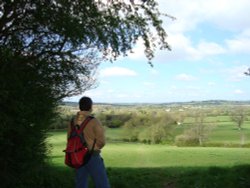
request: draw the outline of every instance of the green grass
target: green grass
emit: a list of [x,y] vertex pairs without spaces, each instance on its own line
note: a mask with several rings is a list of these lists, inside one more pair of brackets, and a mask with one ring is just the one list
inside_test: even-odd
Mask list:
[[[210,166],[229,167],[236,165],[250,164],[250,149],[242,148],[227,148],[205,147],[178,147],[163,145],[150,145],[135,143],[107,143],[102,152],[103,157],[105,158],[106,166],[109,167],[149,168],[154,167],[206,167]],[[64,153],[62,151],[65,146],[65,133],[61,132],[55,132],[49,139],[49,143],[52,143],[53,149],[51,155],[52,163],[61,166],[63,166]],[[134,159],[132,160],[126,160],[128,159]]]
[[[230,147],[234,146],[241,146],[242,144],[249,145],[250,147],[250,122],[248,121],[245,122],[241,131],[240,132],[234,123],[230,122],[223,122],[225,121],[221,122],[214,123],[213,127],[209,135],[208,139],[208,143],[209,145],[224,146]],[[122,141],[129,138],[129,136],[125,134],[127,132],[122,129],[124,128],[116,128],[114,129],[106,128],[106,136],[108,140]],[[188,124],[184,123],[183,125],[179,126],[176,127],[174,131],[174,135],[178,135],[182,134],[184,130],[189,128],[190,124]],[[244,134],[244,141],[242,141],[241,135]],[[140,132],[144,131],[142,130],[144,129],[140,128]]]
[[[213,116],[205,118],[205,122],[213,127],[207,142],[207,146],[221,146],[219,147],[175,147],[173,143],[168,143],[172,145],[149,145],[138,143],[128,143],[120,142],[128,138],[125,131],[121,128],[112,129],[106,128],[107,143],[102,152],[111,186],[113,188],[221,188],[225,187],[232,188],[243,188],[250,187],[250,148],[241,148],[242,142],[241,134],[244,134],[244,147],[250,146],[250,117],[243,125],[242,131],[239,131],[236,126],[231,120],[229,116]],[[74,187],[74,171],[64,165],[64,153],[61,151],[65,148],[66,142],[66,131],[51,132],[47,142],[51,145],[51,152],[49,156],[49,160],[51,168],[45,178],[49,188],[56,187],[70,188]],[[174,132],[174,136],[182,134],[195,120],[191,117],[187,117],[181,126],[177,126]],[[51,178],[56,180],[55,184],[51,183]],[[90,188],[94,187],[90,181]]]
[[234,124],[231,122],[221,122],[217,123],[214,129],[210,132],[208,143],[220,143],[225,146],[229,145],[243,145],[241,144],[249,145],[250,143],[250,122],[248,121],[246,121],[243,126],[242,130],[240,132],[238,129],[235,124]]
[[[204,166],[232,166],[242,164],[250,164],[250,149],[244,148],[228,148],[206,147],[179,147],[164,145],[151,145],[135,143],[115,143],[109,142],[103,150],[102,154],[106,160],[106,165],[109,167],[130,167],[134,168],[141,167],[139,168],[152,167],[160,167],[193,166],[197,167]],[[58,165],[63,165],[63,161],[64,153],[62,152],[65,147],[66,143],[66,131],[60,132],[53,132],[48,140],[49,144],[52,145],[51,156],[52,163]],[[235,132],[225,131],[222,132],[218,131],[215,133],[218,135],[214,135],[214,140],[219,141],[238,142],[240,134],[238,130],[233,131]],[[113,130],[118,131],[118,128]],[[112,132],[113,135],[116,132]]]
[[[182,148],[164,145],[149,145],[134,143],[112,143],[108,142],[102,152],[103,156],[112,188],[131,188],[136,187],[140,188],[184,187],[227,187],[238,188],[248,187],[250,183],[248,176],[250,173],[250,148],[228,148],[200,147],[188,147]],[[66,132],[52,132],[47,142],[52,145],[50,157],[50,164],[52,164],[52,169],[48,178],[55,176],[58,185],[61,185],[65,188],[69,188],[74,186],[74,171],[64,165],[64,153],[61,151],[65,148]],[[90,187],[94,187],[92,183]]]
[[[114,167],[150,168],[153,167],[194,167],[223,166],[228,166],[226,167],[242,164],[250,164],[250,149],[234,148],[186,148],[170,147],[162,145],[154,145],[132,144],[110,144],[103,150],[103,156],[105,157],[107,166]],[[130,158],[134,160],[126,160]]]
[[109,140],[121,140],[121,138],[127,138],[126,134],[125,136],[125,130],[124,132],[123,128],[106,128],[106,133],[105,131],[106,135],[106,139]]

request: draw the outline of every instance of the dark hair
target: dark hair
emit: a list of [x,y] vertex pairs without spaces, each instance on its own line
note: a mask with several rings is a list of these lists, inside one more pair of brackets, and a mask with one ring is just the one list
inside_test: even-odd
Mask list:
[[92,107],[93,102],[92,102],[91,98],[85,96],[83,97],[79,100],[79,107],[81,111],[89,111]]

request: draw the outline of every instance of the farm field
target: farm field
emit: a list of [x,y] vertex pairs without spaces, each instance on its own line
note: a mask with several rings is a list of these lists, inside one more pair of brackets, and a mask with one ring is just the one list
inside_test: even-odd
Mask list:
[[[237,177],[242,173],[243,173],[243,185],[249,184],[249,181],[244,179],[245,172],[250,170],[250,148],[227,148],[205,147],[178,147],[159,144],[150,145],[138,143],[130,143],[108,142],[102,153],[111,183],[112,187],[167,187],[167,185],[177,187],[185,187],[184,184],[188,183],[200,185],[209,184],[208,179],[219,178],[222,176],[223,181],[229,181],[226,176],[230,176],[237,171],[238,173],[233,181],[238,181]],[[50,159],[51,164],[56,168],[60,168],[74,176],[72,171],[64,165],[64,154],[62,151],[65,146],[65,132],[62,131],[58,132],[51,132],[47,142],[52,146],[51,150]],[[219,186],[220,184],[218,180],[212,185]]]
[[[203,140],[202,146],[219,147],[250,147],[250,107],[246,105],[244,108],[244,120],[241,126],[240,131],[236,122],[232,120],[232,114],[239,117],[241,116],[239,110],[243,106],[231,105],[225,106],[221,105],[217,106],[203,106],[200,108],[193,106],[159,106],[161,105],[151,106],[144,105],[140,106],[127,106],[97,105],[94,109],[93,114],[102,122],[106,129],[106,136],[108,141],[134,141],[155,143],[159,137],[159,142],[172,145],[178,145],[178,136],[183,135],[181,136],[193,135],[193,138],[197,140],[200,134]],[[62,106],[61,111],[62,116],[55,129],[64,129],[66,125],[59,127],[64,124],[77,112],[77,107]],[[165,132],[160,137],[157,132]]]
[[[212,130],[209,135],[207,142],[209,145],[214,146],[220,145],[225,147],[229,146],[229,147],[234,145],[238,146],[242,144],[246,145],[247,147],[250,146],[250,121],[246,121],[242,130],[240,132],[232,122],[227,122],[217,123],[215,127]],[[122,141],[123,140],[129,137],[126,135],[124,130],[121,128],[114,129],[106,128],[106,136],[108,140]],[[186,128],[184,127],[189,125],[185,124],[184,124],[180,127],[178,127],[174,130],[174,134],[177,135],[181,133]],[[140,129],[141,132],[144,129]],[[242,136],[243,134],[243,138],[242,140]]]
[[[107,143],[102,152],[108,175],[110,182],[112,188],[183,188],[221,188],[225,187],[234,188],[241,188],[250,187],[250,110],[248,105],[245,109],[244,122],[240,130],[235,121],[232,121],[232,112],[236,113],[237,106],[213,106],[198,108],[194,106],[190,106],[184,111],[179,111],[182,107],[174,106],[169,108],[160,106],[123,106],[101,105],[95,107],[94,114],[104,125],[106,132]],[[70,188],[74,186],[74,171],[64,165],[64,154],[61,150],[65,149],[66,139],[65,125],[68,121],[77,110],[76,107],[69,108],[65,106],[62,110],[62,119],[53,128],[49,133],[48,143],[51,147],[51,151],[49,154],[49,164],[53,165],[52,171],[58,178],[58,183],[62,185],[61,187]],[[197,125],[205,129],[209,128],[207,132],[202,132],[208,134],[201,148],[198,143],[194,146],[185,145],[185,147],[180,147],[176,142],[176,138]],[[165,130],[159,128],[166,126],[169,119],[175,121],[169,121],[169,125],[166,130],[171,129],[168,139],[162,139],[160,143],[156,144],[149,133],[152,131]],[[132,141],[131,136],[137,132],[137,139]],[[204,118],[196,112],[201,112],[205,115]],[[151,139],[151,142],[144,142],[146,139]],[[90,182],[90,187],[94,187],[91,181]],[[170,112],[165,110],[171,108]],[[195,132],[189,132],[190,135]],[[180,119],[181,123],[177,123]]]
[[[142,144],[138,143],[108,143],[105,147],[102,152],[107,167],[122,167],[137,168],[160,167],[206,167],[210,166],[225,167],[231,167],[237,165],[248,164],[250,165],[250,148],[231,148],[209,147],[179,147],[163,145],[159,144],[155,145]],[[64,166],[64,153],[62,152],[65,146],[65,133],[61,132],[58,132],[53,134],[54,135],[49,138],[49,142],[52,146],[51,158],[54,165]]]

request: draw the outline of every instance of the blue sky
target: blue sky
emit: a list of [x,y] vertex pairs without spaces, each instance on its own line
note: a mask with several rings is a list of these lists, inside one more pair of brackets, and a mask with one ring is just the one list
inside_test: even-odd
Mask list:
[[[163,18],[164,22],[164,27],[168,34],[168,41],[173,51],[157,51],[153,60],[153,69],[149,66],[143,52],[142,43],[138,42],[134,49],[134,53],[126,57],[121,57],[113,63],[104,62],[99,66],[96,77],[97,77],[98,87],[88,91],[83,94],[91,97],[96,102],[119,103],[128,102],[149,103],[178,102],[189,101],[212,100],[250,100],[250,77],[245,76],[244,73],[250,66],[250,18],[249,14],[250,0],[209,0],[194,0],[190,1],[184,0],[158,0],[160,10],[177,18],[175,21],[168,18]],[[79,95],[69,99],[74,101],[78,101]]]

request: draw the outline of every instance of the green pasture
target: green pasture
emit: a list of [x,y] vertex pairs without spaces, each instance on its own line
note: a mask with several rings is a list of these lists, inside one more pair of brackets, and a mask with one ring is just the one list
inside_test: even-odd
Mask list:
[[[136,187],[147,188],[152,187],[156,188],[175,187],[209,187],[213,188],[220,187],[248,187],[250,182],[248,177],[250,173],[250,148],[233,148],[199,147],[179,147],[157,144],[159,145],[150,145],[138,143],[108,142],[102,152],[105,163],[112,188],[131,188]],[[54,169],[49,173],[55,173],[59,185],[62,184],[64,188],[74,187],[74,171],[64,165],[64,154],[62,151],[65,147],[66,134],[64,130],[59,132],[51,132],[47,142],[51,147],[51,152],[49,155],[49,161]],[[117,136],[122,133],[115,130],[111,133],[107,130],[108,134],[114,134]],[[90,187],[94,186],[90,181]]]
[[[231,166],[245,164],[250,164],[250,149],[216,148],[186,148],[170,147],[162,145],[154,145],[132,144],[110,144],[110,147],[108,144],[106,149],[104,149],[103,154],[107,162],[107,166],[114,167],[150,168],[153,167],[197,167],[220,166]],[[130,158],[132,160],[125,160]]]
[[[211,166],[226,167],[231,167],[237,165],[250,164],[250,149],[246,148],[233,148],[199,147],[179,147],[164,145],[152,145],[136,143],[115,143],[109,142],[102,151],[102,155],[105,159],[106,166],[109,167],[149,168],[154,167],[207,167]],[[51,159],[52,163],[56,165],[63,166],[64,153],[62,151],[65,147],[65,142],[66,136],[64,132],[54,132],[50,138],[49,136],[49,142],[52,146],[51,155]]]
[[242,127],[242,129],[240,132],[234,123],[230,122],[217,122],[212,129],[210,134],[209,135],[208,142],[211,143],[222,143],[226,146],[231,144],[248,145],[250,144],[250,123],[249,121],[245,121]]
[[[225,187],[230,188],[243,188],[250,187],[250,117],[248,117],[242,126],[242,130],[239,130],[229,116],[218,116],[212,115],[204,118],[204,123],[211,128],[204,147],[176,147],[174,141],[175,136],[181,135],[186,130],[193,126],[195,119],[194,117],[186,117],[181,125],[176,125],[172,133],[173,139],[164,144],[149,144],[126,142],[129,138],[129,130],[123,127],[117,128],[109,128],[105,127],[106,131],[107,145],[103,148],[102,153],[110,182],[112,188],[221,188]],[[66,131],[61,130],[49,133],[47,141],[51,149],[48,156],[50,168],[46,177],[49,185],[52,177],[56,182],[55,187],[71,188],[74,187],[74,171],[64,165],[64,153],[62,152],[66,144]],[[137,127],[139,132],[143,133],[146,129],[142,126]],[[90,188],[94,187],[90,180]]]
[[[250,121],[245,121],[245,122],[242,127],[242,131],[239,131],[237,127],[233,122],[227,121],[220,121],[215,123],[211,123],[214,121],[210,121],[207,126],[211,126],[211,129],[209,135],[208,133],[208,138],[207,142],[210,146],[217,145],[228,147],[245,145],[245,147],[249,147],[250,143]],[[124,130],[124,128],[106,128],[106,134],[107,140],[116,141],[122,141],[129,138],[128,131]],[[173,132],[174,136],[178,135],[184,133],[182,132],[190,126],[190,121],[189,123],[185,123],[176,127]],[[140,127],[138,131],[142,132],[145,130],[144,129]]]
[[[123,129],[125,128],[106,128],[107,146],[103,149],[103,153],[107,167],[129,167],[133,168],[142,167],[174,167],[181,166],[179,167],[200,166],[232,166],[242,164],[250,164],[250,149],[236,148],[231,148],[229,147],[242,146],[249,146],[250,142],[250,121],[245,121],[243,128],[240,132],[233,122],[227,121],[223,121],[227,118],[223,116],[224,117],[220,117],[222,120],[216,123],[211,130],[207,142],[211,146],[215,146],[219,144],[220,148],[212,147],[185,147],[183,148],[175,147],[174,144],[168,145],[151,145],[136,143],[127,143],[121,142],[128,137],[128,132]],[[64,153],[61,151],[64,149],[66,140],[66,131],[60,131],[56,132],[51,132],[47,142],[51,145],[51,160],[54,165],[63,165],[63,157]],[[182,133],[189,124],[185,123],[180,126],[176,127],[175,134],[177,135]],[[214,120],[210,118],[209,121],[213,122]],[[130,158],[134,160],[125,160]],[[143,129],[139,130],[143,132]],[[220,146],[225,146],[225,148]]]

